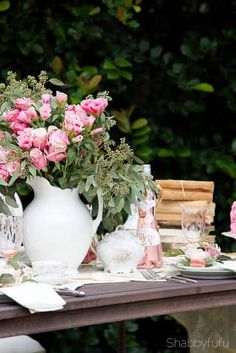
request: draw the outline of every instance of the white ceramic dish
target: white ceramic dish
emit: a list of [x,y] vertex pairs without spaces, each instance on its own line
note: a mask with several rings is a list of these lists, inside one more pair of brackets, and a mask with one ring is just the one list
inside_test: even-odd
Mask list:
[[220,265],[216,265],[208,267],[201,268],[197,267],[194,267],[184,266],[180,264],[176,264],[176,266],[180,272],[183,276],[195,279],[225,279],[236,278],[236,273],[227,269],[223,268],[220,267]]
[[227,231],[229,232],[223,232],[222,235],[236,239],[236,234],[231,232],[232,231]]

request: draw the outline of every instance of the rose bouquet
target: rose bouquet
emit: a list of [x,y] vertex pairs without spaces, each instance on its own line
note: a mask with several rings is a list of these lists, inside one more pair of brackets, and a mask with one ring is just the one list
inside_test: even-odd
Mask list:
[[102,193],[104,201],[104,213],[103,224],[104,228],[110,231],[123,222],[125,218],[130,212],[130,204],[136,204],[143,199],[146,193],[146,186],[155,188],[154,183],[142,174],[140,166],[132,164],[135,158],[128,144],[122,139],[117,146],[111,139],[109,133],[110,128],[115,124],[113,117],[108,114],[106,109],[111,99],[106,92],[99,93],[96,98],[89,96],[78,104],[69,104],[67,94],[58,91],[54,94],[44,87],[48,81],[46,73],[42,72],[37,79],[29,75],[25,81],[17,80],[15,74],[9,72],[7,85],[0,84],[0,193],[5,196],[0,198],[0,212],[9,213],[8,205],[14,206],[13,195],[19,183],[26,182],[28,177],[44,177],[54,186],[72,189],[78,187],[79,193],[84,196],[86,203],[93,206],[93,211],[96,215],[96,197],[98,190]]

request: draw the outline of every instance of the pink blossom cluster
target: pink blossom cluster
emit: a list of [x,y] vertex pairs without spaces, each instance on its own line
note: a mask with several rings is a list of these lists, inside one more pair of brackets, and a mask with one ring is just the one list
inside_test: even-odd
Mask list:
[[[103,132],[103,128],[99,127],[92,129],[93,125],[104,110],[108,103],[106,98],[89,99],[83,100],[80,105],[67,105],[67,95],[61,92],[57,92],[55,97],[49,94],[43,94],[39,103],[29,98],[17,98],[14,102],[14,107],[3,114],[3,120],[9,124],[16,142],[21,149],[29,152],[29,158],[33,165],[39,170],[45,168],[49,162],[59,162],[63,160],[67,157],[67,151],[69,144],[78,143],[84,139],[84,135],[89,136]],[[20,160],[16,161],[14,165],[7,164],[7,154],[2,148],[0,151],[0,179],[8,180],[15,170],[20,167]],[[54,114],[58,115],[63,114],[63,118],[58,127],[51,124],[50,118],[53,118]]]

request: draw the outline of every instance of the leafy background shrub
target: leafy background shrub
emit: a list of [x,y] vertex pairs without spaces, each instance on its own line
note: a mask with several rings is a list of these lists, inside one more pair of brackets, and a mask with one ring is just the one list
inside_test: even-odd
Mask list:
[[[214,197],[217,204],[215,223],[218,242],[224,251],[236,249],[236,244],[229,238],[224,240],[220,233],[229,229],[229,212],[232,202],[236,197],[236,170],[235,157],[236,149],[235,124],[236,102],[235,98],[236,86],[236,60],[232,49],[235,45],[236,37],[235,19],[236,15],[236,0],[215,1],[205,0],[115,0],[59,1],[13,0],[0,2],[0,47],[1,51],[0,64],[0,79],[4,80],[9,69],[18,72],[20,77],[30,74],[37,75],[41,69],[45,69],[51,77],[55,77],[64,82],[65,86],[59,87],[71,96],[72,102],[77,103],[88,94],[101,90],[109,90],[113,98],[112,109],[118,123],[114,138],[125,135],[138,157],[151,164],[154,176],[160,178],[207,180],[215,180],[215,192]],[[80,351],[88,352],[86,337],[95,336],[95,332],[100,333],[102,329],[98,327],[72,331],[65,337],[77,337],[76,342],[80,341]],[[157,347],[138,348],[129,344],[130,352],[157,352]],[[105,332],[116,328],[110,324],[107,329],[102,330],[102,342],[110,342]],[[20,189],[24,202],[28,202],[27,189]],[[135,332],[135,337],[141,338],[138,320]],[[163,335],[162,324],[157,329]],[[157,319],[160,323],[167,317]],[[63,341],[59,333],[59,342]]]

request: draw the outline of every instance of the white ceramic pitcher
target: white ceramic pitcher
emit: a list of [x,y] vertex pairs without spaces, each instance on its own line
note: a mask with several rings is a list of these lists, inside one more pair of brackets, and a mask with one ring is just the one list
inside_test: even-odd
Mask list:
[[90,246],[93,237],[102,219],[103,207],[103,199],[99,193],[98,198],[99,208],[97,218],[93,221],[88,209],[80,199],[78,193],[78,189],[62,189],[52,186],[45,178],[35,177],[27,181],[29,185],[33,188],[35,195],[34,199],[27,207],[24,212],[24,244],[26,252],[31,261],[62,261],[67,263],[68,268],[68,272],[73,273],[77,272],[79,266],[83,260]]

